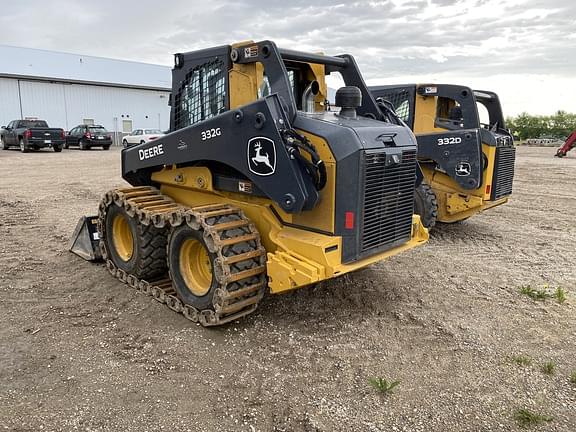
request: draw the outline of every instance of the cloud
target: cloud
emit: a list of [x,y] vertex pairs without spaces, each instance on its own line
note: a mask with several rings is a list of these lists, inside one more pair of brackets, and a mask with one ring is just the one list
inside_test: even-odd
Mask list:
[[[328,54],[350,53],[355,56],[367,80],[381,82],[404,81],[403,77],[451,78],[463,83],[480,81],[486,83],[485,88],[498,88],[498,77],[515,76],[520,80],[540,79],[566,81],[576,75],[575,43],[576,39],[576,4],[571,0],[387,0],[337,2],[326,0],[263,0],[241,1],[227,0],[195,1],[173,0],[165,4],[150,0],[141,0],[135,8],[134,3],[103,0],[96,3],[84,1],[55,0],[48,3],[40,0],[21,0],[0,14],[0,40],[5,44],[75,52],[172,65],[172,53],[192,50],[249,39],[272,39],[280,46],[303,50],[322,51]],[[540,108],[552,112],[559,103],[559,95],[542,95]]]

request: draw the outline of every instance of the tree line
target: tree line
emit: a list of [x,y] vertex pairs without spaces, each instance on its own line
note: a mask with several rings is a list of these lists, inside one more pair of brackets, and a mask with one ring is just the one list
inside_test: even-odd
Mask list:
[[563,140],[576,129],[576,114],[566,112],[559,109],[555,114],[549,116],[539,115],[531,115],[524,112],[515,117],[508,117],[506,120],[506,125],[512,132],[515,137],[521,140],[532,138],[555,138]]

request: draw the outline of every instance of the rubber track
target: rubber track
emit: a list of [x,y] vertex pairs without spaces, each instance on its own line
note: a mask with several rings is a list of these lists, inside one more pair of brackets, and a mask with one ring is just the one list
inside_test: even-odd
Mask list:
[[[168,197],[161,194],[156,188],[145,186],[112,190],[106,193],[100,203],[98,229],[100,237],[100,248],[108,269],[114,277],[143,293],[148,295],[194,322],[199,322],[204,326],[212,326],[221,325],[245,316],[255,311],[264,294],[267,284],[266,273],[266,252],[261,244],[259,234],[255,227],[239,208],[225,204],[205,205],[191,208],[178,204]],[[203,230],[205,241],[211,252],[217,255],[214,264],[214,274],[219,284],[214,295],[212,309],[198,310],[191,305],[184,303],[177,295],[170,278],[169,272],[159,275],[154,279],[141,278],[117,268],[108,256],[106,245],[104,245],[106,212],[113,203],[125,209],[126,213],[137,220],[142,229],[152,252],[143,262],[142,269],[148,264],[158,268],[158,246],[166,243],[165,235],[171,228],[186,224],[196,230]],[[164,260],[167,254],[163,251]]]

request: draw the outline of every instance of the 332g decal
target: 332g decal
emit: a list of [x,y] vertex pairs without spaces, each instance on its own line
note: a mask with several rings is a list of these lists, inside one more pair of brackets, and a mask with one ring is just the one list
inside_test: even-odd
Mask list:
[[221,136],[222,132],[221,133],[221,128],[217,127],[219,128],[212,128],[201,132],[201,139],[204,141],[219,136]]

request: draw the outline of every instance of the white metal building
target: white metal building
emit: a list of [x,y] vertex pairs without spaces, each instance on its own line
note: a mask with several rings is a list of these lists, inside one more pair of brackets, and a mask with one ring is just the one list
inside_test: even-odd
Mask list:
[[171,85],[171,67],[66,53],[0,45],[0,125],[5,125],[13,119],[36,118],[46,120],[51,127],[61,127],[67,131],[80,124],[100,124],[118,135],[125,134],[139,128],[158,128],[165,131],[169,126],[169,109],[168,102]]

